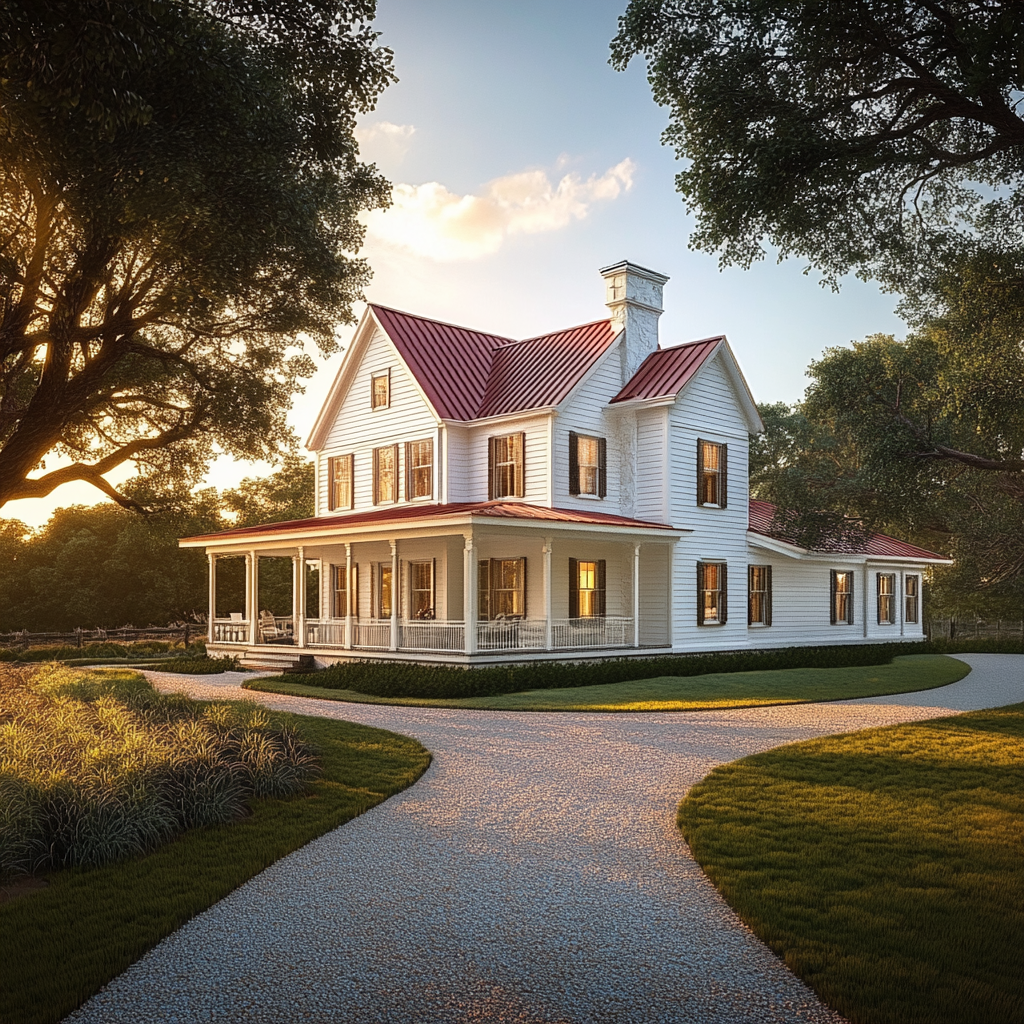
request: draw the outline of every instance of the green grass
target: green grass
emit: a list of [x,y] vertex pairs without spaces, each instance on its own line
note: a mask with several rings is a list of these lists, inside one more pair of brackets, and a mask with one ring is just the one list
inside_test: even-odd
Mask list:
[[233,823],[194,830],[144,856],[96,869],[72,869],[49,874],[49,888],[0,906],[0,1020],[7,1024],[33,1024],[58,1021],[174,930],[277,860],[412,784],[429,765],[430,755],[417,741],[381,730],[345,722],[275,713],[272,722],[293,727],[318,748],[324,774],[311,784],[305,797],[251,801],[252,815]]
[[1005,708],[803,742],[744,759],[714,770],[680,805],[679,824],[699,864],[746,923],[831,1006],[856,1024],[1007,1024],[1024,1021],[1024,855],[1024,703]]
[[436,699],[405,697],[382,697],[295,682],[293,677],[258,678],[244,683],[246,689],[350,702],[489,710],[619,712],[644,711],[682,711],[824,701],[916,691],[946,685],[965,677],[970,670],[966,663],[941,655],[909,655],[895,658],[891,664],[837,668],[811,668],[710,674],[686,677],[670,676],[636,681],[555,689],[541,689],[500,695],[454,699]]

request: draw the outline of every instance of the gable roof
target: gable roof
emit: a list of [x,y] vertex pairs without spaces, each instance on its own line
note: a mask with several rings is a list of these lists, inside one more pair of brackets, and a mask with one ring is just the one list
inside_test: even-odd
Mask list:
[[674,396],[682,390],[700,368],[724,341],[723,335],[664,349],[660,349],[647,356],[634,375],[609,403],[616,403],[633,399],[649,399]]
[[[946,557],[892,537],[878,533],[870,534],[864,544],[856,547],[851,545],[836,545],[827,549],[830,552],[892,558],[904,558],[915,560],[949,561]],[[749,503],[749,531],[795,546],[792,541],[774,527],[777,506],[772,503],[752,499]]]

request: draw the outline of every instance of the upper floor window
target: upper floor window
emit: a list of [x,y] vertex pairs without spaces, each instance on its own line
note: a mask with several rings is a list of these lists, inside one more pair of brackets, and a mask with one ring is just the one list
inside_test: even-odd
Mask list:
[[397,489],[396,485],[398,453],[397,444],[373,450],[373,470],[374,474],[373,499],[374,504],[393,502],[397,501]]
[[876,573],[877,619],[877,624],[893,624],[895,620],[895,575],[888,573]]
[[606,483],[607,467],[606,439],[581,435],[569,432],[569,492],[573,495],[591,495],[604,498],[607,492]]
[[351,454],[328,459],[328,510],[350,509],[353,507],[353,468],[354,458]]
[[433,443],[431,439],[419,441],[407,442],[405,446],[406,486],[406,499],[411,500],[433,496]]
[[772,622],[772,565],[749,565],[748,570],[748,625],[770,626]]
[[854,608],[853,599],[854,583],[852,571],[841,571],[831,570],[831,599],[830,622],[834,624],[854,624]]
[[490,559],[480,561],[478,567],[478,619],[485,620],[526,617],[526,558],[511,559]]
[[371,409],[389,408],[390,403],[390,369],[381,373],[372,375],[371,380]]
[[905,623],[917,623],[919,619],[919,606],[920,576],[908,574],[905,578]]
[[569,618],[599,617],[606,615],[606,560],[588,561],[569,559]]
[[525,492],[524,454],[525,444],[525,434],[520,432],[513,434],[489,438],[489,500],[509,497],[523,497]]
[[713,562],[697,562],[697,625],[724,625],[727,620],[727,567],[725,563]]
[[698,439],[697,444],[697,504],[715,506],[725,508],[727,504],[727,445]]

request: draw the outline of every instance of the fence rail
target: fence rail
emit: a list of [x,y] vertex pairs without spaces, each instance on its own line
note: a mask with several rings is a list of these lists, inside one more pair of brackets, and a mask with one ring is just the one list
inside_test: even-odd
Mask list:
[[982,619],[973,617],[935,617],[925,621],[925,632],[929,638],[949,638],[1002,637],[1011,638],[1024,636],[1024,621],[1017,619]]
[[201,622],[189,622],[163,627],[135,627],[130,625],[109,629],[79,629],[61,632],[40,632],[20,631],[0,633],[0,648],[21,649],[37,646],[71,646],[80,648],[89,643],[105,642],[124,643],[147,640],[182,640],[186,645],[191,641],[204,639],[206,634],[206,624]]

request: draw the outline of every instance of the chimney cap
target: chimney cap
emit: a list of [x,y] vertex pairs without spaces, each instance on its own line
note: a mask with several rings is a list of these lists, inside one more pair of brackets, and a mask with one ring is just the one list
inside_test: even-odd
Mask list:
[[627,273],[644,278],[656,284],[663,285],[671,278],[667,276],[626,260],[622,260],[616,263],[600,269],[599,273],[605,277],[618,273]]

